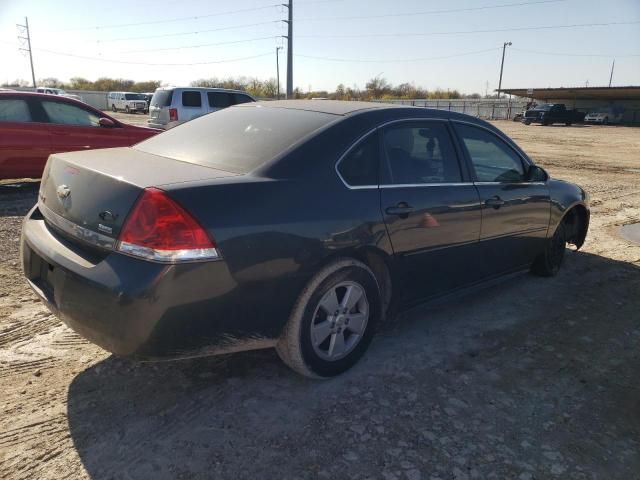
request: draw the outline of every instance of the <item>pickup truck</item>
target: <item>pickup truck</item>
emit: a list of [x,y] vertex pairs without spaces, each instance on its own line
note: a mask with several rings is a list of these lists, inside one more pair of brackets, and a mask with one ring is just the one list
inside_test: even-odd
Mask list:
[[541,104],[525,112],[522,121],[524,124],[529,125],[532,123],[539,123],[543,125],[550,125],[556,123],[563,123],[568,126],[575,122],[582,121],[584,117],[584,114],[575,110],[567,110],[565,104]]

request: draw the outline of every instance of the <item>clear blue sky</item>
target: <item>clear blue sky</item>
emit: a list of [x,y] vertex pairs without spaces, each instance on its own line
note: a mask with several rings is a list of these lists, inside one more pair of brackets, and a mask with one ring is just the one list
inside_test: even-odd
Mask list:
[[[379,74],[392,83],[411,82],[430,89],[439,87],[479,93],[497,88],[502,43],[509,40],[502,87],[594,86],[608,84],[611,61],[616,58],[613,85],[640,85],[640,23],[618,24],[622,22],[640,22],[640,0],[561,0],[535,4],[535,0],[406,0],[387,1],[365,0],[294,0],[294,85],[304,90],[334,89],[338,83],[363,87],[367,80]],[[285,44],[286,25],[278,20],[286,18],[286,9],[269,0],[238,0],[231,2],[196,0],[0,0],[0,82],[31,78],[28,59],[17,51],[17,23],[22,23],[27,15],[31,28],[36,78],[55,77],[65,81],[76,75],[92,80],[105,76],[137,80],[158,79],[167,84],[185,84],[197,78],[249,76],[264,79],[275,76],[275,47]],[[485,31],[594,23],[618,23],[617,25],[492,32]],[[285,85],[286,49],[281,51],[281,85]],[[144,65],[149,64],[182,64],[223,61],[206,65]],[[158,22],[131,26],[114,26],[144,22]],[[53,52],[72,54],[78,57],[60,55]]]

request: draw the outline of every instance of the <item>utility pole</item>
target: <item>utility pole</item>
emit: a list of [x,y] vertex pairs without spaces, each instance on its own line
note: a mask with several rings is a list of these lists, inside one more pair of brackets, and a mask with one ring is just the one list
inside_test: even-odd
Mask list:
[[611,87],[613,75],[615,63],[615,58],[612,63],[610,77],[609,84],[609,88]]
[[17,26],[20,30],[18,37],[18,39],[27,44],[27,48],[19,48],[19,52],[20,51],[28,52],[30,61],[31,70],[33,86],[34,90],[36,87],[36,83],[34,70],[33,63],[32,51],[30,39],[30,35],[28,22],[28,18],[25,16],[25,25],[17,24]]
[[504,60],[505,56],[506,46],[510,46],[513,44],[510,42],[504,42],[503,47],[502,58],[500,70],[499,84],[498,89],[497,95],[498,99],[500,98],[501,88],[502,79],[503,73]]
[[287,39],[287,74],[286,97],[288,99],[292,98],[293,94],[293,49],[292,51],[293,35],[293,0],[289,0],[288,4],[281,4],[288,9],[288,20],[284,20],[288,25],[288,33],[286,37]]
[[279,65],[279,50],[283,48],[284,47],[279,46],[277,47],[276,48],[276,59],[277,79],[277,98],[279,101],[280,97],[280,86]]

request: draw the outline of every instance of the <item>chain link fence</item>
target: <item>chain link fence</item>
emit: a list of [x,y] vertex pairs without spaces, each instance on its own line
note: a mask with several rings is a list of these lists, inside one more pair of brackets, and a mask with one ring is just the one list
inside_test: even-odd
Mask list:
[[527,100],[520,100],[516,101],[509,99],[453,99],[449,100],[445,99],[438,100],[420,99],[410,99],[406,100],[379,100],[379,102],[396,104],[409,105],[462,113],[485,119],[500,120],[512,120],[517,114],[521,114],[524,110],[527,104]]

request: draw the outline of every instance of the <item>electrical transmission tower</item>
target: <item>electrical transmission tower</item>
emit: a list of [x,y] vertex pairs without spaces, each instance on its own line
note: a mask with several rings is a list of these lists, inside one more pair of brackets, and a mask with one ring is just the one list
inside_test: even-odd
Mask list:
[[32,51],[28,19],[29,18],[25,17],[25,25],[17,24],[17,26],[19,31],[18,38],[21,43],[19,50],[23,52],[28,52],[29,56],[32,77],[33,87],[35,90],[36,86],[35,74],[34,72]]

